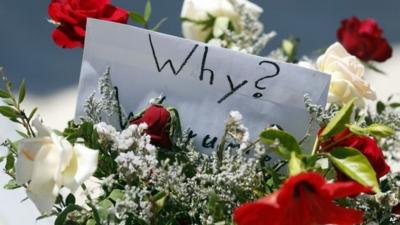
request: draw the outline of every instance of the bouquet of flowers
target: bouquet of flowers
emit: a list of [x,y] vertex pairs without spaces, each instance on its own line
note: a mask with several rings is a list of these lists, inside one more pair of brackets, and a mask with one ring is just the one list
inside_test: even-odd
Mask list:
[[[383,31],[373,19],[361,20],[354,17],[342,21],[337,33],[338,41],[327,48],[316,61],[297,55],[298,39],[285,38],[280,46],[266,57],[299,65],[329,74],[331,78],[327,107],[314,104],[309,96],[304,96],[304,104],[310,116],[309,127],[301,140],[276,125],[265,127],[256,140],[250,140],[250,131],[243,122],[241,113],[235,110],[226,116],[225,129],[213,154],[203,154],[193,142],[193,135],[181,125],[178,109],[163,105],[163,96],[154,98],[144,110],[128,116],[120,103],[108,70],[98,81],[99,95],[88,98],[84,107],[86,115],[78,121],[70,121],[62,132],[43,125],[45,120],[36,115],[38,110],[27,111],[22,108],[26,91],[24,81],[16,89],[2,71],[1,75],[5,85],[0,91],[0,97],[4,103],[0,108],[0,114],[21,126],[19,140],[6,140],[2,145],[9,151],[0,161],[5,161],[4,172],[12,178],[3,188],[8,189],[25,188],[27,196],[42,214],[41,218],[55,216],[55,225],[166,224],[310,225],[315,224],[400,224],[399,173],[390,167],[398,161],[400,118],[397,110],[400,104],[392,97],[384,101],[377,101],[376,110],[366,108],[365,99],[376,100],[375,92],[363,78],[366,68],[380,71],[372,61],[382,62],[391,57],[392,49],[383,36]],[[250,54],[259,54],[275,35],[275,31],[265,33],[259,17],[263,9],[247,0],[184,0],[181,17],[183,34],[187,38]],[[157,30],[164,20],[152,27],[148,24],[152,6],[148,0],[143,14],[126,10],[112,5],[110,1],[52,0],[49,6],[50,22],[56,26],[53,36],[55,43],[64,48],[84,47],[86,23],[88,17],[127,24],[128,19],[146,28]],[[120,127],[112,126],[107,118],[119,118]],[[315,145],[311,147],[304,143],[315,138]]]

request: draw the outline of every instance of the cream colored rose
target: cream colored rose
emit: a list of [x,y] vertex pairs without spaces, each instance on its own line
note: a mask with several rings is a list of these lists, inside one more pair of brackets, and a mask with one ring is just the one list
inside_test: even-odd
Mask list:
[[372,100],[376,100],[376,95],[367,82],[363,78],[365,69],[362,63],[355,57],[349,54],[340,43],[336,42],[327,49],[325,53],[318,58],[317,63],[317,67],[319,71],[332,75],[328,98],[329,103],[344,104],[357,97],[356,104],[359,108],[364,106],[364,98]]
[[91,177],[97,168],[97,162],[98,152],[88,148],[80,144],[73,146],[64,138],[55,134],[54,132],[47,128],[37,119],[34,122],[34,126],[38,132],[37,137],[33,138],[24,139],[18,143],[18,156],[16,164],[16,182],[21,185],[27,183],[27,195],[34,203],[41,213],[47,213],[51,212],[52,207],[62,187],[68,188],[73,194],[84,181]]
[[[258,14],[262,13],[263,9],[253,3],[249,2],[248,0],[184,0],[181,15],[182,18],[186,18],[195,21],[204,21],[208,19],[208,15],[211,15],[217,18],[228,18],[234,25],[238,23],[237,22],[239,16],[232,3],[234,1],[236,1],[239,5],[243,5],[246,9]],[[182,23],[183,37],[190,39],[204,42],[210,35],[213,30],[212,28],[204,29],[204,26],[187,21]]]

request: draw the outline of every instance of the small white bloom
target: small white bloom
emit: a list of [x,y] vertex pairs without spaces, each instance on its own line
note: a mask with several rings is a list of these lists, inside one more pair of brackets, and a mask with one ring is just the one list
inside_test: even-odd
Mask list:
[[95,201],[105,194],[105,193],[102,187],[103,182],[97,178],[95,177],[91,177],[86,181],[84,183],[85,185],[87,190],[85,192],[82,187],[80,187],[75,191],[74,196],[76,200],[76,204],[84,207],[89,210],[91,208],[86,205],[86,201],[88,200],[88,194],[91,198],[91,199]]
[[241,121],[243,117],[241,113],[238,111],[232,111],[231,110],[230,115],[236,122],[240,122]]
[[[217,18],[222,17],[226,17],[236,26],[238,22],[239,16],[234,6],[230,0],[185,0],[183,4],[181,15],[182,18],[186,18],[195,21],[204,21],[209,19],[209,14]],[[183,36],[186,38],[199,41],[205,41],[209,36],[213,30],[213,28],[204,29],[204,25],[196,24],[188,21],[184,21],[182,25]],[[235,0],[237,4],[242,5],[248,10],[256,14],[262,14],[263,9],[247,0]]]
[[332,75],[329,92],[328,101],[331,103],[344,104],[356,97],[357,99],[356,104],[360,107],[364,107],[364,98],[375,100],[376,96],[375,92],[371,89],[369,84],[363,79],[365,69],[362,63],[355,57],[349,54],[340,43],[336,42],[327,49],[325,53],[318,58],[317,63],[318,70],[326,73]]
[[39,137],[24,139],[18,143],[18,156],[16,164],[16,182],[21,185],[28,182],[27,193],[28,197],[32,200],[41,213],[46,213],[50,212],[60,190],[63,186],[69,189],[72,193],[76,191],[78,187],[96,171],[97,167],[97,160],[98,152],[79,144],[73,146],[64,138],[55,134],[55,133],[43,125],[37,118],[33,123],[37,131]]

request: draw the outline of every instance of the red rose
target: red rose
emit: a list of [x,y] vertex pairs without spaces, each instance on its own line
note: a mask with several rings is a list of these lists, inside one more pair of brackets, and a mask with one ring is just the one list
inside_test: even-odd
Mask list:
[[356,17],[352,17],[341,22],[341,27],[337,31],[337,37],[339,41],[346,49],[351,54],[356,56],[360,59],[364,61],[374,60],[380,62],[384,61],[392,56],[392,48],[384,37],[382,37],[383,30],[379,27],[376,21],[370,18],[361,21]]
[[116,7],[110,4],[110,0],[52,0],[48,8],[48,14],[52,20],[60,24],[52,35],[53,39],[58,46],[65,48],[83,47],[84,43],[86,24],[87,18],[93,18],[122,23],[127,23],[128,19],[128,12],[121,8]]
[[354,209],[346,208],[336,205],[333,201],[344,197],[357,195],[362,192],[368,192],[371,190],[353,182],[344,182],[328,183],[320,174],[313,172],[299,174],[289,178],[278,191],[268,196],[251,203],[247,203],[240,206],[234,210],[234,221],[239,225],[299,225],[322,224],[335,224],[342,225],[359,224],[363,222],[363,212]]
[[148,127],[145,132],[151,136],[151,142],[156,145],[161,147],[170,148],[172,144],[169,133],[170,118],[170,112],[161,105],[152,105],[147,109],[138,117],[130,121],[130,124],[134,124],[138,125],[142,123],[146,123]]
[[[367,136],[361,136],[351,133],[349,129],[345,129],[345,130],[326,141],[321,144],[322,148],[326,147],[325,151],[329,152],[330,151],[337,147],[351,147],[358,150],[363,154],[364,154],[374,169],[376,173],[378,180],[390,171],[390,166],[386,162],[383,155],[382,151],[377,144],[375,139]],[[338,180],[348,180],[348,178],[342,173],[338,172]]]

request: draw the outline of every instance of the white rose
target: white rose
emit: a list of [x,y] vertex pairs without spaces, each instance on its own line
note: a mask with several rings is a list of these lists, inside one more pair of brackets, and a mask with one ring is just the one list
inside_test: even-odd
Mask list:
[[78,187],[96,171],[97,167],[97,163],[98,151],[90,149],[80,144],[73,146],[64,138],[55,134],[54,132],[47,128],[37,119],[32,123],[38,132],[37,137],[33,138],[24,139],[18,143],[18,156],[16,164],[16,182],[21,185],[27,183],[27,195],[34,203],[41,213],[50,213],[52,208],[61,188],[64,187],[68,188],[72,193],[76,191]]
[[362,63],[355,57],[349,54],[340,43],[336,42],[327,49],[325,53],[318,58],[317,63],[317,67],[319,71],[332,75],[328,98],[328,102],[340,104],[344,104],[356,97],[356,105],[360,107],[364,107],[364,98],[372,100],[376,100],[376,95],[367,82],[363,78],[365,69]]
[[[231,0],[184,0],[181,15],[182,18],[186,18],[195,21],[204,21],[208,19],[209,14],[215,17],[220,18],[228,18],[236,26],[239,15],[231,1]],[[209,36],[212,31],[212,28],[204,29],[204,26],[187,21],[182,23],[183,37],[190,39],[204,42]],[[239,5],[243,5],[246,9],[256,14],[262,14],[263,9],[247,0],[232,0],[236,1]]]

